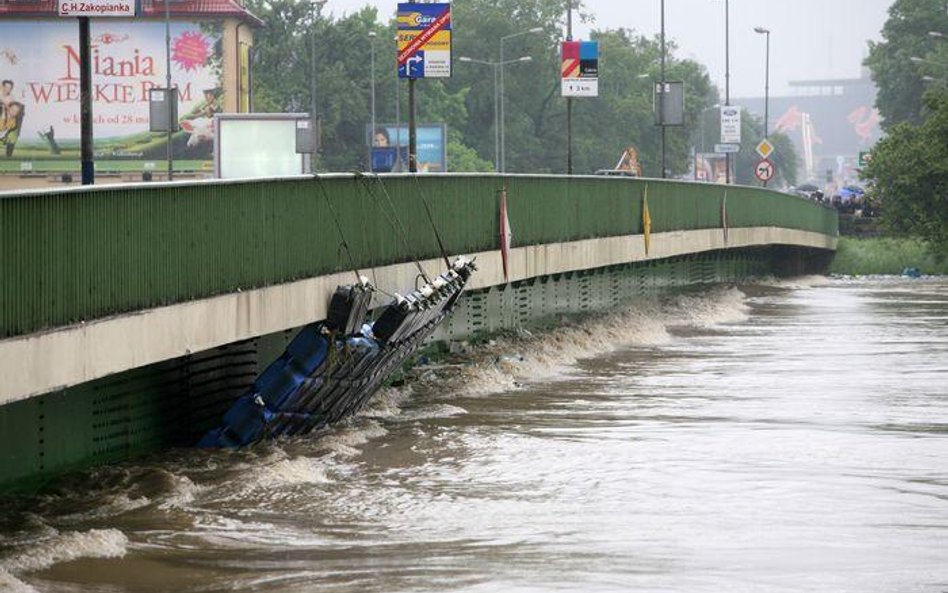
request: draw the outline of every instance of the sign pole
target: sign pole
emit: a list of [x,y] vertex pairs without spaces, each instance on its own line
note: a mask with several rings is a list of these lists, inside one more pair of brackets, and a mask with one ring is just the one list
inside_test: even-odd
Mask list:
[[[725,105],[730,107],[730,81],[729,58],[729,0],[725,0],[725,70],[726,88]],[[730,153],[726,153],[726,184],[731,184],[731,162]]]
[[171,52],[170,47],[171,43],[170,34],[170,0],[164,0],[165,8],[165,26],[166,48],[166,78],[168,121],[166,143],[167,170],[168,180],[173,180],[173,158],[172,135],[177,122],[174,121],[174,104],[177,97],[172,96],[171,79]]
[[91,71],[90,22],[87,16],[78,17],[79,25],[80,81],[80,119],[81,179],[82,185],[94,185],[93,134]]
[[408,83],[409,135],[409,172],[413,173],[417,173],[417,147],[416,124],[415,86],[416,79],[409,77]]
[[[573,171],[572,152],[572,97],[567,97],[567,174],[572,175]],[[572,0],[568,0],[567,5],[567,41],[572,41]]]

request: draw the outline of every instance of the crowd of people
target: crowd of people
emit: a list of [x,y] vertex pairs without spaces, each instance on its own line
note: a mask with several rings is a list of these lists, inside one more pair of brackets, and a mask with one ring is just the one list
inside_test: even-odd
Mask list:
[[848,214],[860,217],[874,217],[877,213],[877,209],[861,187],[845,186],[828,197],[821,189],[806,190],[796,189],[795,193],[836,209],[840,214]]

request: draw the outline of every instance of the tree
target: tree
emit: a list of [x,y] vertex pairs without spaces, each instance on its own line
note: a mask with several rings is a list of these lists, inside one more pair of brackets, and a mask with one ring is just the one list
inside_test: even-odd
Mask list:
[[882,127],[887,130],[903,122],[918,124],[922,121],[922,97],[925,91],[924,77],[930,65],[913,63],[910,57],[937,58],[948,64],[948,49],[944,40],[930,37],[928,31],[948,32],[948,15],[944,0],[896,0],[889,9],[889,16],[883,28],[881,43],[870,42],[869,56],[865,61],[878,88],[876,104],[882,117]]
[[891,128],[886,136],[875,145],[870,162],[863,172],[863,177],[870,181],[869,196],[871,201],[881,207],[885,224],[894,232],[920,235],[941,250],[948,249],[948,90],[931,90],[923,96],[925,119],[920,125],[904,122]]

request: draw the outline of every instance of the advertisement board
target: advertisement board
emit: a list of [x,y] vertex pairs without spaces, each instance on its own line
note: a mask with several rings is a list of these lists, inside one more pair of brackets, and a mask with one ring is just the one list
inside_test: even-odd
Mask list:
[[[33,171],[73,169],[79,158],[79,57],[77,21],[67,18],[61,21],[0,21],[0,171],[21,169],[19,163],[30,160]],[[165,159],[166,135],[149,132],[149,89],[165,85],[166,72],[164,23],[108,19],[91,22],[91,53],[94,149],[97,170],[142,170],[144,162]],[[210,166],[213,147],[213,116],[223,109],[221,27],[219,23],[171,22],[171,53],[172,85],[178,87],[180,131],[173,136],[175,158],[179,167],[202,169]]]
[[667,81],[663,83],[658,81],[654,86],[653,105],[654,116],[656,125],[675,126],[684,126],[684,81]]
[[564,41],[561,47],[561,94],[565,97],[598,97],[598,41]]
[[736,106],[720,106],[720,142],[723,144],[741,144],[741,108]]
[[397,58],[398,74],[400,78],[445,78],[451,76],[451,44],[452,36],[451,7],[450,3],[399,3],[397,18]]
[[[409,134],[408,126],[404,124],[399,127],[394,124],[378,124],[374,130],[367,124],[366,135],[367,142],[371,141],[372,167],[372,172],[398,172],[407,171]],[[417,124],[417,131],[418,172],[447,172],[446,128],[445,124]]]
[[213,119],[217,138],[214,159],[215,176],[222,179],[278,177],[298,175],[306,173],[307,159],[300,151],[299,132],[302,126],[310,126],[309,114],[266,114],[219,114]]

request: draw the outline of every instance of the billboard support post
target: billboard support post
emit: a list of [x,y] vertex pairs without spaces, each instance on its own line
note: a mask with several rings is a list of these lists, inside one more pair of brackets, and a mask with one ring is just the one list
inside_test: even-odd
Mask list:
[[[568,95],[567,100],[567,174],[571,176],[573,172],[572,153],[572,97]],[[572,41],[572,0],[567,1],[567,41]]]
[[78,18],[79,24],[80,82],[80,125],[81,179],[82,185],[94,185],[93,137],[91,66],[90,27],[89,17],[83,16]]
[[409,90],[408,97],[409,119],[409,172],[413,173],[417,173],[417,141],[416,116],[415,93],[415,78],[408,78],[408,84]]
[[[168,181],[173,180],[173,155],[172,136],[175,126],[173,106],[176,101],[170,97],[167,103],[169,124],[168,126],[166,148]],[[165,25],[166,59],[166,86],[169,94],[177,92],[171,88],[171,52],[170,48],[171,44],[170,35],[170,4],[169,0],[165,0]]]

